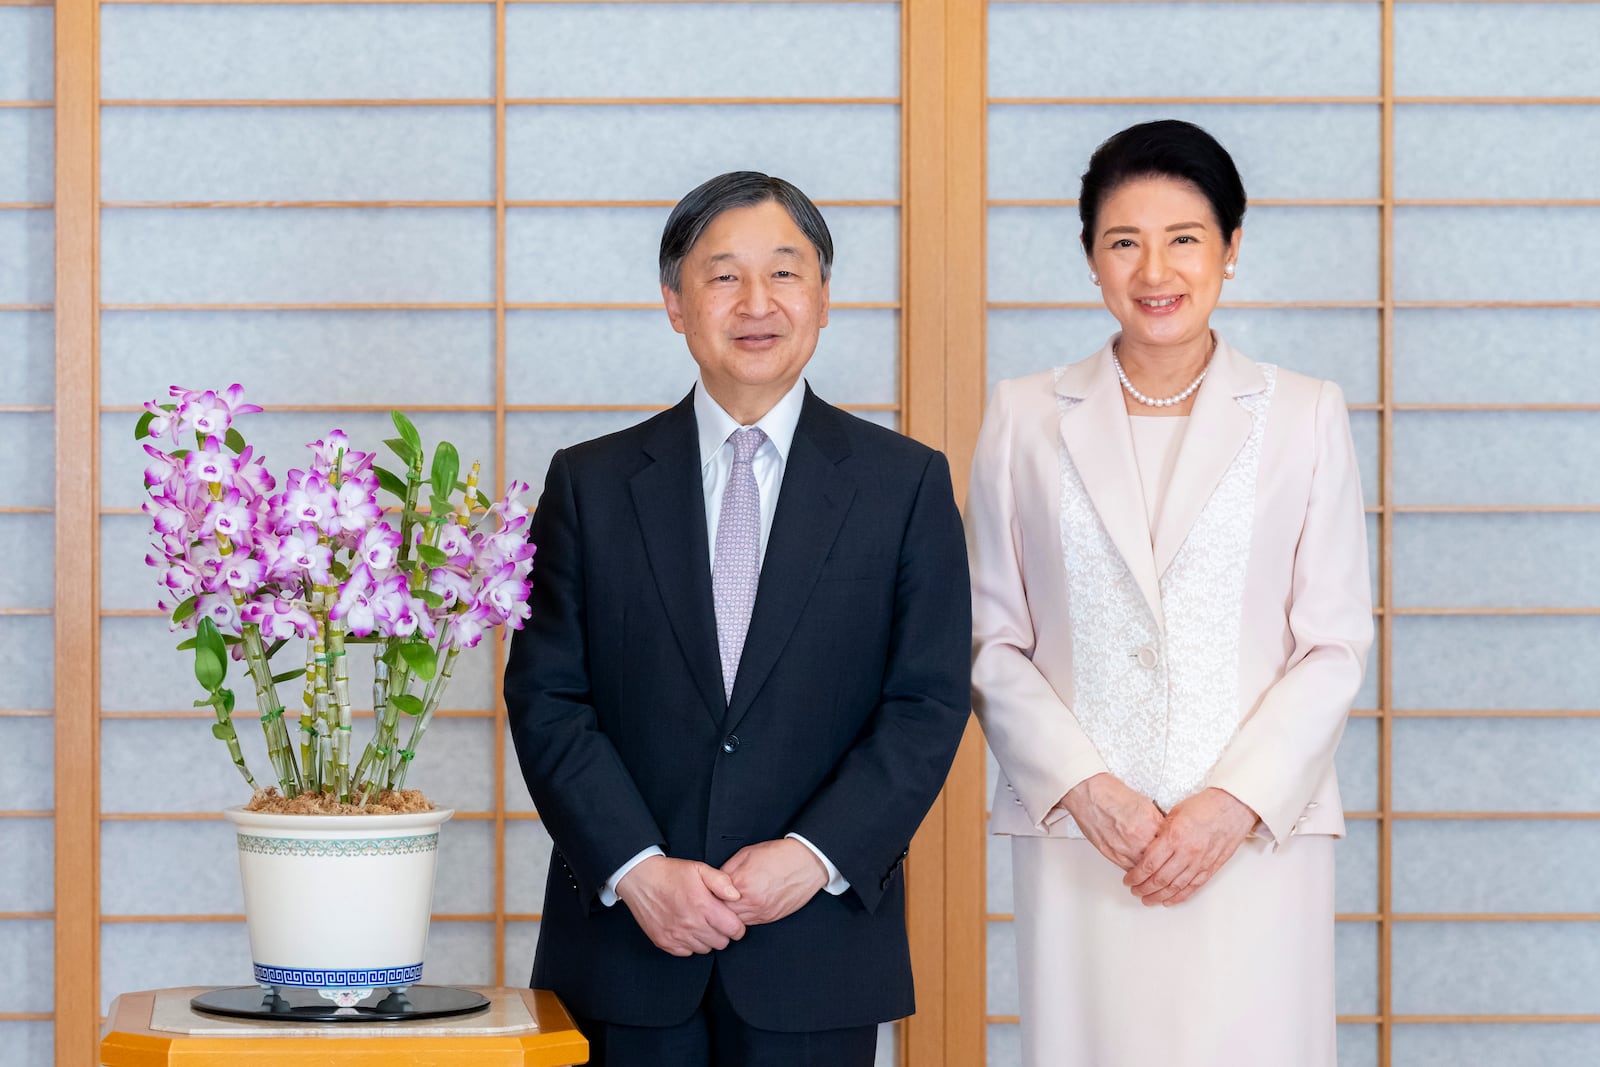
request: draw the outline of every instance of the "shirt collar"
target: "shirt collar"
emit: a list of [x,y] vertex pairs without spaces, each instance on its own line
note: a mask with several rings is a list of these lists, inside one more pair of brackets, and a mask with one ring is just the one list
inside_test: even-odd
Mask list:
[[[702,380],[698,381],[694,392],[693,407],[696,418],[702,470],[709,465],[732,433],[741,428],[740,424],[711,397]],[[806,382],[801,378],[755,425],[762,429],[782,460],[786,463],[803,405]]]

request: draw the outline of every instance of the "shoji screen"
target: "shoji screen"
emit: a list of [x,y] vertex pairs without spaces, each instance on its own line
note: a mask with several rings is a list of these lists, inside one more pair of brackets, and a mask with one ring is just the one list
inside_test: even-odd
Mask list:
[[[1342,1064],[1575,1063],[1591,1060],[1600,1040],[1593,990],[1600,979],[1600,936],[1594,763],[1600,592],[1593,556],[1600,510],[1595,332],[1600,263],[1589,251],[1600,231],[1594,143],[1600,87],[1587,47],[1600,33],[1600,10],[1588,3],[993,3],[988,20],[988,381],[1082,359],[1116,329],[1089,282],[1077,240],[1077,181],[1095,145],[1120,128],[1154,117],[1184,117],[1212,130],[1236,157],[1252,199],[1237,277],[1215,322],[1251,357],[1340,382],[1350,403],[1368,510],[1380,641],[1338,759],[1350,835],[1338,848],[1338,1005]],[[1018,1063],[1009,855],[1005,839],[989,839],[989,1063]]]
[[[139,451],[130,434],[137,405],[169,384],[240,382],[270,413],[252,417],[255,438],[281,468],[330,425],[381,440],[390,405],[411,411],[427,439],[447,436],[497,484],[518,476],[539,486],[555,448],[636,422],[688,392],[695,368],[659,306],[655,247],[670,204],[702,180],[727,169],[761,169],[791,178],[823,205],[838,246],[833,318],[808,376],[819,394],[893,426],[900,396],[900,6],[889,3],[467,3],[109,4],[101,6],[102,402],[102,1001],[130,986],[241,981],[249,971],[228,830],[212,813],[241,798],[233,772],[193,711],[188,668],[154,611],[143,555]],[[487,647],[451,688],[450,712],[428,737],[416,781],[460,812],[446,833],[428,962],[429,981],[525,984],[530,973],[549,847],[504,736],[494,656]]]
[[0,729],[0,963],[0,1066],[25,1067],[50,1061],[53,1045],[55,900],[52,880],[54,821],[54,633],[54,334],[52,312],[54,289],[53,9],[44,5],[0,4],[0,455],[5,459],[0,484]]

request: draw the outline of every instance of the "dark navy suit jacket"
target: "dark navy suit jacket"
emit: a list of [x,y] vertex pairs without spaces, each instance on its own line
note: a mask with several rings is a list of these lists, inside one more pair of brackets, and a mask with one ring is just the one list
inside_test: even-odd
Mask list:
[[578,1015],[628,1025],[675,1026],[699,1006],[714,956],[674,957],[653,946],[622,903],[607,909],[597,899],[605,878],[652,843],[672,856],[721,866],[742,846],[798,832],[829,857],[852,886],[840,897],[822,893],[780,922],[754,927],[714,958],[734,1007],[751,1026],[782,1031],[833,1029],[903,1017],[914,1010],[904,914],[903,860],[914,832],[940,790],[961,737],[969,710],[970,599],[963,533],[943,455],[826,404],[807,391],[784,476],[731,702],[725,699],[717,645],[698,440],[691,398],[633,428],[561,451],[553,459],[530,533],[537,547],[530,620],[513,642],[504,685],[520,766],[554,845],[532,981],[557,992]]

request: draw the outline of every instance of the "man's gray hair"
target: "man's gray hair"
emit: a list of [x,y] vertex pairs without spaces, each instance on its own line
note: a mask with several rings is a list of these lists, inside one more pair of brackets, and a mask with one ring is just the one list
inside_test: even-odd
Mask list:
[[673,210],[664,228],[659,253],[660,283],[674,292],[681,292],[681,270],[683,260],[714,219],[729,209],[755,206],[771,201],[779,203],[818,252],[822,281],[827,282],[831,274],[833,247],[831,235],[823,217],[813,202],[797,187],[783,179],[752,171],[724,173],[700,185],[684,197]]

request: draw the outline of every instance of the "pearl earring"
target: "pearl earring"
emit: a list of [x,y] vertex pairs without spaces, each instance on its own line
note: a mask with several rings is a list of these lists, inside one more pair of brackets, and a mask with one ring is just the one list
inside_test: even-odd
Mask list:
[[1100,284],[1099,276],[1096,272],[1092,271],[1089,274],[1090,279],[1093,284],[1097,286]]
[[1235,276],[1236,268],[1235,264],[1230,262],[1225,265],[1224,270],[1224,278],[1231,279]]

